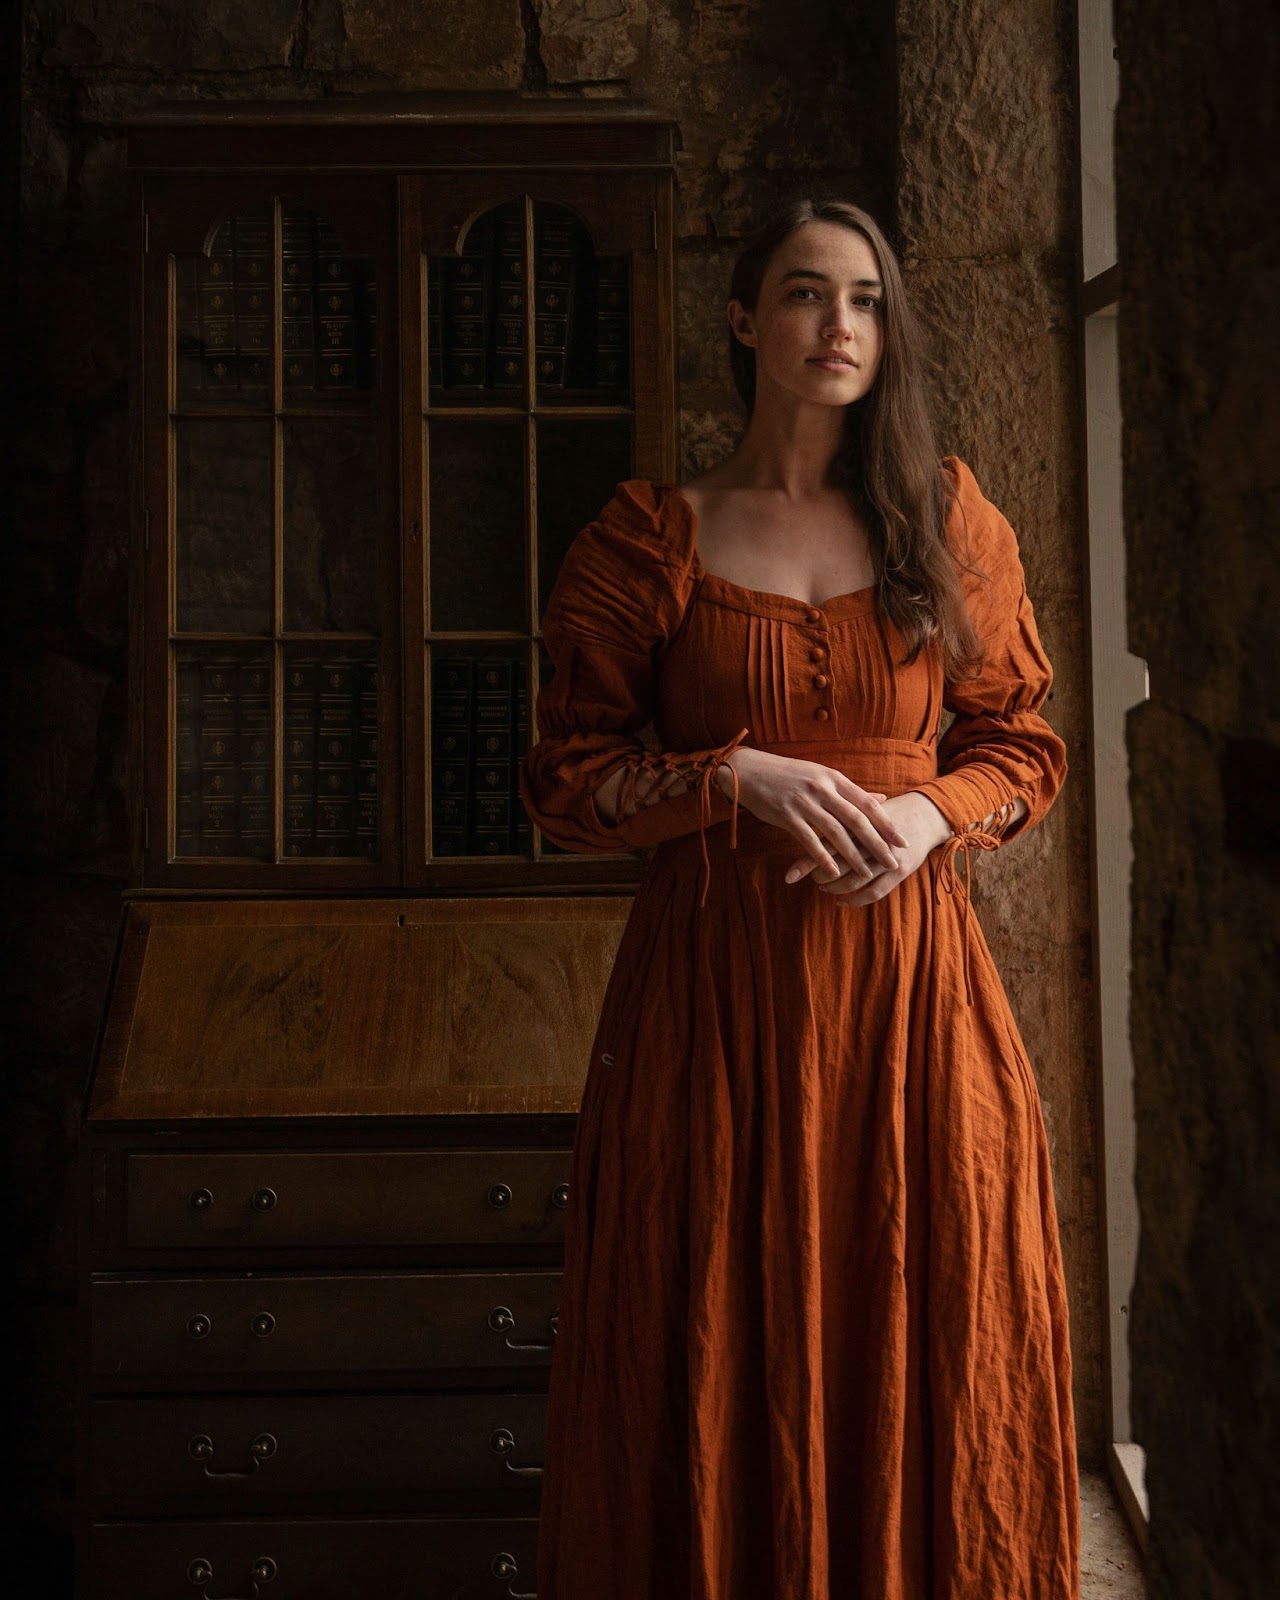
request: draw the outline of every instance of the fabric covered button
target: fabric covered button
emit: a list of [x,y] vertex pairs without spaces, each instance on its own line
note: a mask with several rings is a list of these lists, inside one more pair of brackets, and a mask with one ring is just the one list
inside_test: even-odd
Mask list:
[[810,607],[806,613],[807,620],[811,623],[816,623],[821,621],[821,613],[817,608]]
[[820,673],[815,675],[812,681],[815,688],[822,689],[828,686],[829,678],[824,674]]
[[825,647],[819,645],[812,648],[810,652],[810,660],[813,662],[821,662],[825,657],[827,653]]
[[829,710],[825,707],[818,707],[815,711],[814,715],[817,720],[823,721],[827,720],[829,716]]

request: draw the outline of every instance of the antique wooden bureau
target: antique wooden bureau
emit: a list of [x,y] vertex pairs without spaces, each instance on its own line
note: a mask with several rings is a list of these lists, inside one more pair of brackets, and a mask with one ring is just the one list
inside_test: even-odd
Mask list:
[[641,865],[634,856],[579,858],[542,839],[520,808],[514,780],[547,672],[539,621],[566,544],[627,475],[672,479],[675,465],[671,123],[641,107],[473,97],[160,108],[129,126],[133,243],[131,769],[134,869],[82,1130],[78,1594],[98,1600],[349,1600],[350,1596],[499,1597],[533,1595],[545,1394],[553,1355],[573,1129],[601,999]]

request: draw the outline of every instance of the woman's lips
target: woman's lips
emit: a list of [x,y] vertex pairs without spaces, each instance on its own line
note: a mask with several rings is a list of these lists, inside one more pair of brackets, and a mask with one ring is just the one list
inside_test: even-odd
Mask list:
[[855,371],[854,364],[850,361],[835,357],[824,357],[822,358],[808,358],[808,364],[820,365],[829,370],[840,371]]

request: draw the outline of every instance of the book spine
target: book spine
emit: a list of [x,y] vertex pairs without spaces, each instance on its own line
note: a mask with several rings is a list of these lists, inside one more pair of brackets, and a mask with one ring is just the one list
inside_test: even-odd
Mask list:
[[378,667],[375,661],[366,661],[360,664],[360,675],[356,745],[356,854],[370,859],[377,859],[379,852],[378,725]]
[[432,666],[432,853],[439,856],[462,856],[468,851],[468,793],[471,763],[474,680],[474,661],[463,654],[434,656]]
[[511,848],[512,806],[513,659],[501,656],[485,656],[477,661],[474,721],[474,759],[472,773],[472,814],[468,840],[470,853],[482,855],[506,855]]
[[442,332],[444,296],[443,279],[447,262],[442,258],[433,258],[428,264],[427,289],[428,383],[430,388],[437,389],[443,385],[443,355]]
[[234,301],[236,322],[237,375],[241,391],[265,391],[270,379],[272,326],[270,297],[272,238],[272,220],[268,213],[238,216],[235,223]]
[[444,324],[444,381],[447,388],[482,388],[485,384],[485,332],[491,280],[490,242],[492,217],[485,214],[473,224],[460,258],[444,257]]
[[272,746],[270,700],[271,670],[266,664],[243,664],[238,668],[237,731],[240,788],[238,804],[238,824],[240,853],[260,859],[269,859],[272,854]]
[[530,702],[528,669],[526,661],[520,660],[515,663],[515,688],[513,697],[512,754],[510,797],[512,821],[510,846],[512,853],[527,856],[531,851],[531,823],[519,794],[518,783],[519,764],[529,747],[530,725]]
[[200,674],[198,761],[199,765],[199,797],[197,817],[198,847],[200,855],[223,856],[238,854],[237,828],[238,778],[236,755],[236,666],[219,663],[203,665]]
[[628,386],[630,361],[629,338],[629,300],[627,262],[625,258],[602,257],[597,262],[596,360],[596,388],[608,390],[623,390]]
[[226,398],[235,395],[237,384],[235,338],[235,252],[233,227],[228,224],[218,230],[207,258],[199,262],[199,286],[200,344],[203,354],[203,387],[214,398]]
[[282,343],[284,367],[283,379],[286,390],[313,388],[316,382],[315,324],[316,306],[314,230],[309,215],[287,210],[282,219]]
[[355,691],[356,662],[333,659],[321,663],[318,669],[317,755],[315,785],[315,854],[326,857],[354,855],[355,851],[355,814],[354,769],[357,698]]
[[175,741],[175,852],[179,857],[198,854],[197,823],[198,794],[197,735],[196,718],[200,687],[199,669],[191,663],[179,662],[176,674]]
[[290,859],[308,856],[314,853],[315,811],[315,764],[317,737],[316,663],[296,661],[286,666],[283,710],[284,732],[284,855]]
[[525,324],[524,211],[523,202],[514,202],[502,207],[497,219],[497,251],[494,303],[494,328],[491,349],[492,386],[496,389],[523,391],[526,371],[525,358],[526,335]]
[[316,263],[317,335],[317,388],[332,395],[352,394],[355,389],[355,342],[354,289],[351,264],[342,253],[339,237],[331,225],[324,222],[317,230]]
[[575,296],[576,260],[574,249],[574,217],[556,209],[552,212],[540,211],[537,220],[535,263],[535,367],[539,389],[564,389],[568,380],[568,354]]

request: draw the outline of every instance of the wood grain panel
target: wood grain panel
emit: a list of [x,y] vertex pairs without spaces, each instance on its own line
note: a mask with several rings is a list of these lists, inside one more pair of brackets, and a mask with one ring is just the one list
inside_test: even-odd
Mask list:
[[95,1087],[91,1119],[250,1117],[277,1115],[572,1112],[577,1110],[601,1003],[631,900],[611,897],[592,899],[139,902],[132,905]]

